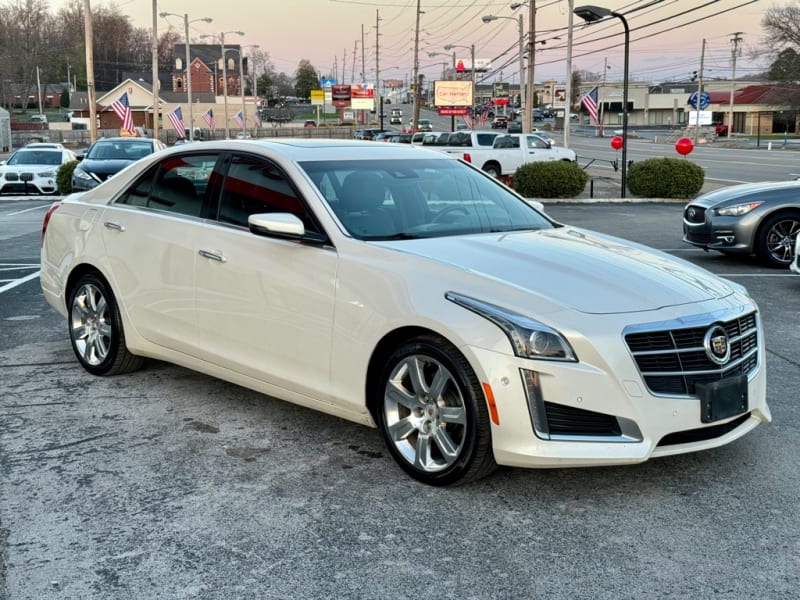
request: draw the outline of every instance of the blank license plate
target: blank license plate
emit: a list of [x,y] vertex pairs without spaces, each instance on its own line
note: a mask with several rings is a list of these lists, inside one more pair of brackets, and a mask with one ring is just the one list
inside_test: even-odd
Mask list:
[[746,412],[748,408],[748,388],[746,375],[739,376],[704,384],[696,383],[696,391],[701,403],[701,421],[706,424],[738,415]]

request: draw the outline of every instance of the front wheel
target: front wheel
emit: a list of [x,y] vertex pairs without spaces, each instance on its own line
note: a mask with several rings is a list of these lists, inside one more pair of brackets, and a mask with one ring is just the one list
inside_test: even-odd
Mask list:
[[122,322],[116,301],[107,283],[95,274],[87,274],[80,278],[70,293],[69,304],[69,331],[72,348],[81,365],[93,375],[112,375],[133,371],[139,368],[143,362],[141,358],[130,353],[126,346]]
[[757,255],[771,266],[779,268],[788,268],[793,259],[795,239],[800,231],[800,212],[790,212],[775,215],[767,219],[760,228],[755,243],[755,250]]
[[477,378],[465,358],[451,345],[442,339],[427,336],[411,340],[399,347],[388,359],[380,380],[382,397],[379,409],[379,425],[389,450],[401,467],[414,478],[426,484],[442,486],[472,481],[489,474],[496,466],[492,452],[488,412],[485,399]]

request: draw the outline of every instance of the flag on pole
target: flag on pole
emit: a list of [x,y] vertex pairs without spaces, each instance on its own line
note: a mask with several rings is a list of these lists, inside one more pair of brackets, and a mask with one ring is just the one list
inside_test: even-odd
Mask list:
[[121,129],[131,133],[134,132],[132,115],[129,104],[127,92],[125,92],[119,99],[111,104],[110,107],[122,121]]
[[[582,99],[581,104],[589,113],[595,124],[599,124],[598,111],[599,104],[598,101],[598,87],[594,86]],[[569,119],[569,114],[566,118]]]
[[260,116],[259,111],[256,107],[256,109],[254,113],[254,120],[257,128],[260,128],[262,123]]
[[173,110],[167,113],[168,118],[172,124],[176,131],[178,138],[185,138],[185,129],[182,116],[182,111],[180,105]]
[[239,126],[240,128],[244,129],[245,127],[245,120],[243,115],[241,111],[239,111],[234,117],[234,119]]
[[212,132],[215,130],[215,121],[213,111],[210,107],[205,113],[203,113],[202,117]]
[[479,121],[479,126],[483,127],[487,121],[489,115],[488,110],[483,110],[480,116]]
[[463,114],[462,118],[464,122],[470,130],[473,128],[473,120],[472,115],[468,114]]

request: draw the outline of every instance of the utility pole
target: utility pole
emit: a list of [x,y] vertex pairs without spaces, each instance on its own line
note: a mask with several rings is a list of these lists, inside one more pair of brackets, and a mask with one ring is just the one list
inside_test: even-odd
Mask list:
[[567,47],[566,70],[565,95],[566,102],[564,128],[564,147],[569,149],[569,138],[571,123],[572,97],[572,57],[573,35],[573,18],[574,0],[568,0],[568,36]]
[[[373,107],[376,100],[382,105],[382,99],[380,95],[380,41],[379,24],[381,20],[379,14],[379,10],[376,9],[376,76],[374,94],[377,94],[377,98],[374,97],[373,102]],[[383,129],[383,124],[380,107],[375,107],[380,111],[379,117],[381,121],[381,129]]]
[[362,22],[361,29],[361,46],[362,50],[361,55],[361,77],[362,83],[365,79],[365,38],[364,25]]
[[351,83],[355,83],[356,82],[355,73],[356,63],[356,59],[358,47],[358,39],[356,39],[354,45],[353,58],[351,79]]
[[[90,126],[90,143],[94,143],[97,139],[96,104],[95,86],[93,56],[93,24],[90,4],[90,0],[83,0],[84,8],[84,21],[86,54],[87,86]],[[153,0],[155,5],[157,0]]]
[[732,77],[730,97],[730,103],[727,135],[730,140],[733,130],[733,118],[734,96],[735,88],[736,66],[736,62],[739,51],[739,44],[742,40],[741,35],[744,32],[736,32],[731,40],[733,45],[732,52]]
[[[535,35],[535,23],[536,7],[535,0],[529,0],[528,52],[528,62],[526,99],[526,103],[524,111],[523,132],[530,133],[532,126],[532,118],[535,99],[535,46],[536,42]],[[565,121],[569,127],[569,114],[566,114]]]
[[[604,122],[603,109],[604,105],[600,97],[600,91],[598,91],[599,117],[600,137],[604,137]],[[604,91],[606,86],[607,80],[608,61],[607,56],[604,59],[603,77],[602,84],[602,90]]]
[[[159,139],[159,127],[158,119],[159,115],[158,94],[158,85],[159,81],[158,74],[158,46],[157,23],[158,10],[157,7],[157,0],[152,0],[153,23],[152,40],[152,60],[151,64],[152,72],[152,119],[153,123],[152,128],[152,135],[153,139]],[[191,104],[189,108],[191,112]],[[188,45],[188,38],[186,42]]]
[[420,26],[421,0],[417,0],[415,32],[414,55],[414,67],[413,78],[411,84],[414,90],[413,97],[413,105],[411,125],[412,133],[416,130],[420,112],[419,99],[419,38]]
[[347,61],[346,52],[346,47],[343,51],[342,72],[342,83],[344,83],[346,78],[346,65]]
[[702,43],[698,88],[696,98],[696,114],[697,116],[694,134],[694,144],[696,147],[698,143],[701,99],[703,88],[704,52],[705,54],[706,40],[704,37]]

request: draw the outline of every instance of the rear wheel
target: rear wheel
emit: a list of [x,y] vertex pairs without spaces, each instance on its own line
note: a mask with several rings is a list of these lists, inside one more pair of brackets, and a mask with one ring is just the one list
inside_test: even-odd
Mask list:
[[788,268],[793,258],[795,240],[800,230],[800,212],[788,212],[772,216],[765,221],[760,228],[755,243],[755,250],[757,255],[771,266],[779,268]]
[[499,178],[501,173],[500,166],[496,163],[490,162],[483,166],[484,172],[495,178]]
[[379,409],[379,425],[389,450],[400,466],[414,478],[427,484],[443,486],[475,480],[488,474],[496,467],[492,452],[489,419],[485,399],[476,376],[464,357],[450,344],[439,338],[426,336],[411,340],[399,347],[388,359],[381,377],[381,403]]
[[87,274],[80,278],[72,290],[69,300],[69,331],[72,348],[81,365],[89,372],[96,375],[111,375],[134,371],[142,365],[143,359],[130,353],[126,346],[122,322],[115,299],[107,283],[95,274]]

